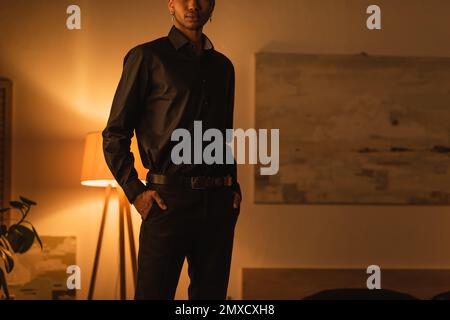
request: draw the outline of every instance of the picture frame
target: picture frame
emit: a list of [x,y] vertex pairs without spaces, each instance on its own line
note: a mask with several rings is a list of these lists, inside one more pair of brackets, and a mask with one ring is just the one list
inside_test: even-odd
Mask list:
[[[12,81],[8,79],[0,77],[0,207],[3,208],[8,206],[11,199],[11,152],[12,130],[12,89],[13,91]],[[0,224],[8,223],[9,214],[6,211],[5,214],[0,215]]]

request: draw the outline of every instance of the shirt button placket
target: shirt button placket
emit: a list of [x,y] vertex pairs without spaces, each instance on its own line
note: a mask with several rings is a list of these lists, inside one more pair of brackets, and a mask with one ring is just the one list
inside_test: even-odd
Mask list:
[[202,86],[203,90],[204,102],[205,105],[208,105],[208,101],[206,91],[206,79],[202,79]]

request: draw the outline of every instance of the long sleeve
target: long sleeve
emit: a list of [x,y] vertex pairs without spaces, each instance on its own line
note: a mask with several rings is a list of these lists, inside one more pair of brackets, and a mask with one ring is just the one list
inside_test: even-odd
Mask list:
[[[229,87],[230,93],[229,97],[230,101],[229,105],[231,110],[231,127],[229,128],[233,128],[234,107],[235,95],[235,72],[233,64],[231,62],[231,69],[230,82]],[[237,175],[237,164],[235,158],[233,163],[231,173],[233,180],[232,189],[240,195],[242,200],[242,194],[241,190],[240,185],[238,182]]]
[[137,171],[134,166],[135,159],[133,154],[130,149],[140,105],[147,85],[148,79],[147,71],[145,68],[146,61],[141,47],[134,47],[125,55],[122,74],[115,93],[106,127],[102,132],[103,142],[103,151],[106,162],[112,174],[118,183],[123,189],[128,201],[132,204],[138,195],[146,190],[146,186],[139,180]]

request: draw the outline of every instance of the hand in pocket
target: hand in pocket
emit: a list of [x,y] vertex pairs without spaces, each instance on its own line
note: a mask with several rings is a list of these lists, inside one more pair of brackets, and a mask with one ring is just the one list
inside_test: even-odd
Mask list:
[[162,209],[166,211],[167,207],[163,200],[157,192],[153,190],[147,190],[138,195],[138,196],[133,203],[133,204],[143,220],[146,220],[150,211],[151,207],[153,206],[154,202]]

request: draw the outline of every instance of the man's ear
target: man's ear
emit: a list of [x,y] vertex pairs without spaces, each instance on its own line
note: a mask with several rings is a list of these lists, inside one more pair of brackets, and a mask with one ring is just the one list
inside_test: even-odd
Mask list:
[[173,10],[173,0],[168,0],[168,8],[171,13]]

